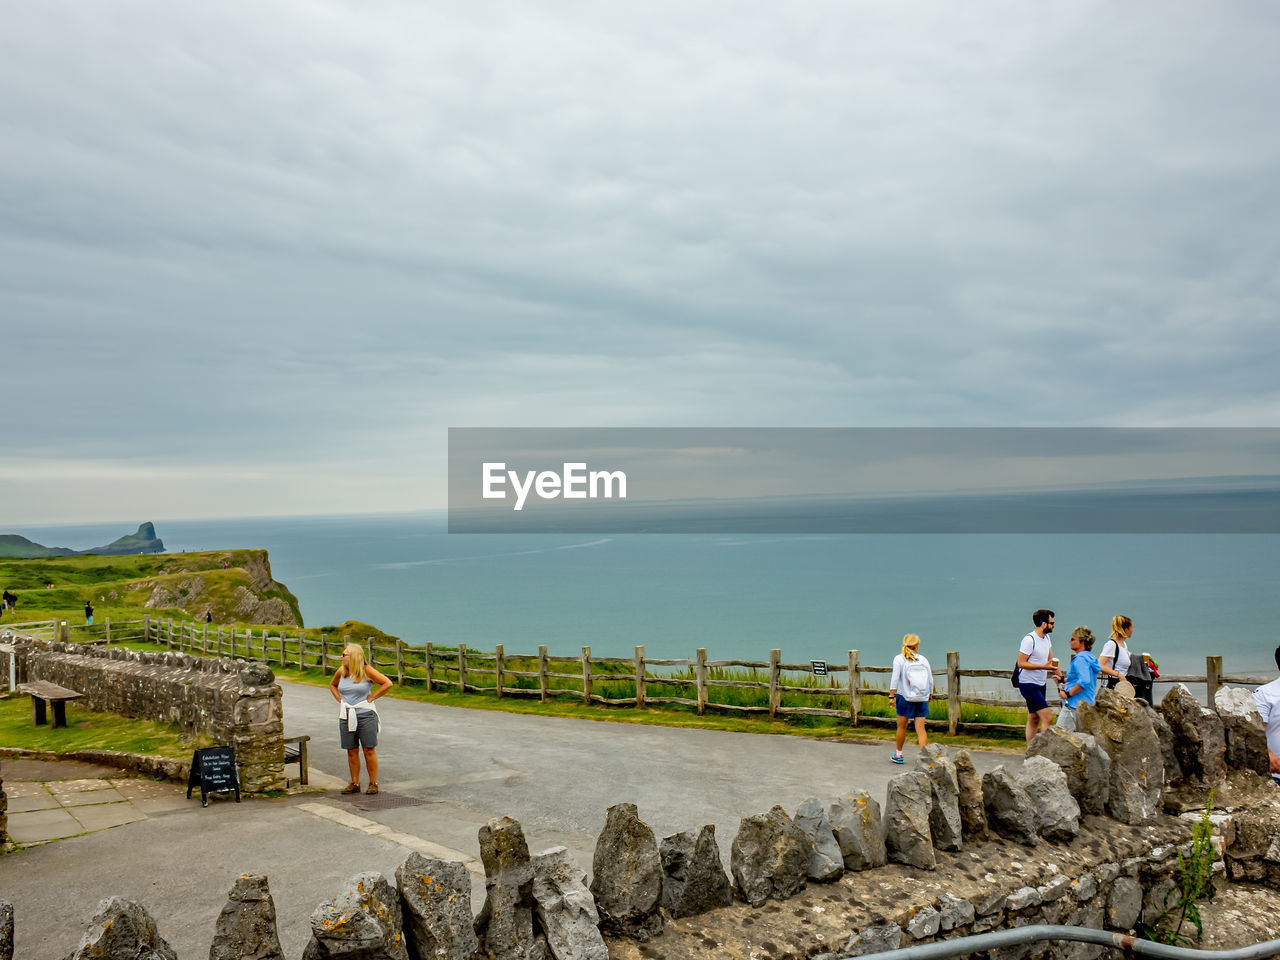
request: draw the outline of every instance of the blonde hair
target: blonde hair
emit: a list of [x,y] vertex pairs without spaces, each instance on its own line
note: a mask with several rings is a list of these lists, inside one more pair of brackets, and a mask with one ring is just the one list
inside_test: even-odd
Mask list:
[[902,654],[904,658],[910,661],[915,660],[920,644],[920,639],[918,635],[912,634],[908,634],[903,636],[902,647]]
[[357,644],[347,644],[343,649],[343,654],[348,654],[350,658],[346,667],[346,676],[356,683],[365,681],[365,656],[363,648]]
[[1122,643],[1126,640],[1125,631],[1132,629],[1132,621],[1128,616],[1118,615],[1112,618],[1110,638],[1118,643]]

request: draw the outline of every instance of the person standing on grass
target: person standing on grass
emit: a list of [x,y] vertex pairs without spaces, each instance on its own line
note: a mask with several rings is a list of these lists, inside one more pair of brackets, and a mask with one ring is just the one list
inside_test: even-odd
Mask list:
[[1033,631],[1024,636],[1020,645],[1016,666],[1020,672],[1019,689],[1027,705],[1026,739],[1028,743],[1039,733],[1049,729],[1052,723],[1053,716],[1046,697],[1046,686],[1049,672],[1058,676],[1057,663],[1052,657],[1051,636],[1055,621],[1053,610],[1039,609],[1033,615]]
[[903,637],[901,653],[894,658],[890,685],[889,696],[894,702],[897,719],[896,747],[891,756],[893,763],[904,764],[903,747],[905,742],[908,720],[913,722],[919,747],[923,748],[928,742],[925,723],[929,710],[929,700],[933,690],[932,670],[928,660],[919,653],[920,639],[918,635],[908,634]]
[[362,749],[369,782],[365,792],[370,795],[379,794],[376,748],[380,726],[380,717],[372,702],[385,694],[393,684],[385,675],[365,663],[363,648],[356,644],[347,644],[343,650],[341,663],[330,684],[332,695],[340,705],[339,726],[341,746],[346,750],[351,780],[341,793],[351,794],[360,793],[360,754]]
[[93,625],[94,609],[91,600],[87,600],[85,604],[84,611],[86,625]]
[[1071,732],[1076,729],[1076,707],[1082,702],[1091,704],[1095,702],[1101,667],[1099,662],[1091,651],[1096,638],[1088,627],[1080,626],[1073,630],[1070,639],[1070,647],[1073,653],[1065,678],[1059,682],[1059,695],[1063,702],[1056,725],[1066,731]]

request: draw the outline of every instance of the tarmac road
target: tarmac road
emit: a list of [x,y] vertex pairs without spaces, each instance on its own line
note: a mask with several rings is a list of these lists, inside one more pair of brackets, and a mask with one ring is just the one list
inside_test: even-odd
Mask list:
[[[0,859],[0,897],[15,902],[17,953],[26,960],[57,960],[73,951],[99,900],[113,894],[141,900],[182,959],[206,956],[217,916],[236,877],[245,872],[269,876],[285,955],[300,956],[309,934],[309,913],[355,873],[378,869],[390,876],[411,850],[471,861],[475,910],[484,895],[476,831],[491,818],[506,815],[521,821],[532,852],[563,843],[589,874],[595,843],[610,804],[631,801],[658,838],[713,822],[725,862],[740,819],[780,803],[789,813],[806,797],[830,798],[865,789],[882,802],[889,777],[913,767],[915,749],[908,747],[905,767],[889,762],[890,743],[863,744],[553,718],[439,706],[392,699],[379,701],[383,725],[379,747],[381,804],[408,803],[371,810],[336,794],[347,779],[345,755],[338,745],[337,708],[326,688],[283,683],[287,734],[309,733],[313,783],[330,790],[278,800],[214,801],[204,810],[195,799],[137,822],[36,847]],[[1011,754],[973,752],[978,772],[1019,759]]]

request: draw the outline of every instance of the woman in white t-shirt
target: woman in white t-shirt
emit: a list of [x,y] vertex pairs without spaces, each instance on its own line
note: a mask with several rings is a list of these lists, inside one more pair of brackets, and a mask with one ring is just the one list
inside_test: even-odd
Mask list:
[[1113,617],[1110,638],[1104,645],[1100,654],[1101,673],[1108,688],[1113,688],[1126,677],[1130,664],[1131,658],[1127,643],[1133,632],[1133,623],[1130,617],[1120,615]]
[[894,705],[897,718],[896,747],[890,758],[896,764],[905,763],[902,751],[905,741],[908,722],[913,722],[919,745],[922,749],[928,742],[925,723],[929,710],[929,701],[933,690],[932,671],[928,660],[919,653],[920,639],[918,635],[908,634],[903,637],[902,652],[893,659],[889,696]]

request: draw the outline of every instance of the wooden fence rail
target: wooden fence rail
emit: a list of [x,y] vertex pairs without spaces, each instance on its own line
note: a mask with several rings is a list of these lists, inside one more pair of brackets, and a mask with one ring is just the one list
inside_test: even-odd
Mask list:
[[[706,648],[699,648],[692,659],[646,657],[644,646],[636,646],[633,657],[593,656],[589,645],[576,657],[553,656],[543,644],[535,654],[513,654],[499,643],[492,653],[470,650],[462,643],[451,649],[428,643],[423,647],[381,646],[364,637],[367,663],[395,676],[397,683],[423,686],[429,691],[441,690],[539,698],[543,703],[560,696],[578,699],[585,705],[629,706],[638,709],[660,704],[687,706],[703,716],[709,709],[774,717],[797,715],[842,718],[855,727],[863,723],[894,724],[894,717],[867,714],[865,697],[888,697],[886,688],[866,685],[865,676],[891,673],[891,667],[862,664],[859,650],[848,650],[846,663],[783,663],[781,649],[771,650],[767,662],[739,659],[709,660]],[[112,644],[133,640],[157,643],[177,651],[208,656],[240,657],[285,667],[334,671],[341,663],[341,649],[353,640],[349,635],[308,637],[301,628],[276,632],[146,617],[139,621],[77,625],[55,620],[12,626],[53,638]],[[930,719],[929,725],[949,732],[1021,729],[1021,723],[965,721],[962,717],[965,706],[1025,710],[1022,699],[982,695],[991,691],[965,692],[966,680],[1010,681],[1010,669],[961,669],[959,651],[949,651],[945,668],[932,671],[939,681],[930,699],[945,704],[945,719]],[[1269,677],[1225,675],[1220,656],[1207,656],[1205,675],[1165,675],[1156,684],[1183,683],[1205,684],[1210,698],[1225,683],[1253,685],[1269,682]],[[711,694],[727,687],[763,695],[761,704],[719,702]],[[630,697],[605,697],[599,691],[600,683],[627,683],[635,690]],[[783,702],[784,695],[843,700],[838,707]],[[716,677],[714,672],[734,667],[753,671],[751,679]],[[812,678],[808,684],[798,680],[802,674]],[[828,685],[816,685],[823,675]]]

